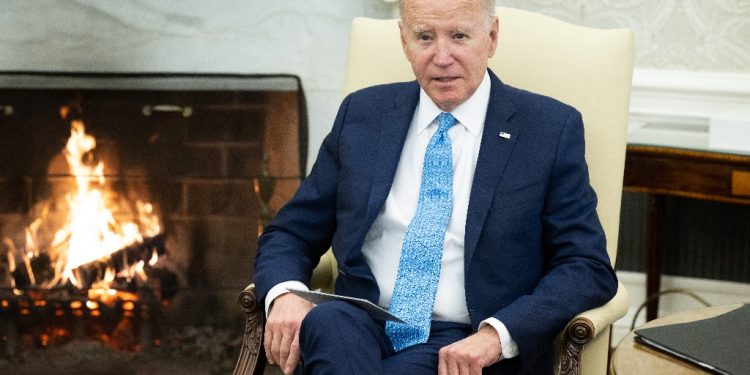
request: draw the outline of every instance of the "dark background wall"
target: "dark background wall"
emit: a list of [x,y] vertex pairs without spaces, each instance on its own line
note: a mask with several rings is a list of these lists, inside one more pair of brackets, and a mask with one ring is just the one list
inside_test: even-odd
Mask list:
[[[740,282],[750,282],[750,206],[706,201],[686,198],[668,197],[666,201],[666,217],[664,274],[670,275]],[[623,193],[618,254],[616,265],[617,270],[644,272],[645,244],[645,218],[649,200],[647,195],[639,193]]]

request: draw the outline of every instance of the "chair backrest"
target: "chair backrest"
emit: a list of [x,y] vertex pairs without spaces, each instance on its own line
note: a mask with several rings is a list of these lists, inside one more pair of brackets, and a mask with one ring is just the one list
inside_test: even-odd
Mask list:
[[[500,22],[499,39],[497,51],[489,63],[490,68],[507,84],[549,96],[576,107],[582,114],[585,128],[586,156],[592,185],[599,198],[598,212],[607,237],[608,251],[613,264],[616,256],[626,141],[626,135],[633,64],[633,33],[627,29],[604,30],[578,26],[536,13],[498,6],[497,12]],[[396,20],[380,20],[357,17],[353,22],[343,94],[375,84],[414,80],[413,72],[403,53]]]

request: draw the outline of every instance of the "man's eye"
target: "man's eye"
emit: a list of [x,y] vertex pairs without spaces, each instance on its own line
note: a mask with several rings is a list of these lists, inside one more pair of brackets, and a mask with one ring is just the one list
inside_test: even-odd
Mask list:
[[420,41],[427,41],[431,40],[431,37],[428,35],[418,35],[417,38]]
[[461,33],[458,33],[454,35],[455,40],[456,39],[458,39],[460,40],[468,38],[469,37],[465,34]]

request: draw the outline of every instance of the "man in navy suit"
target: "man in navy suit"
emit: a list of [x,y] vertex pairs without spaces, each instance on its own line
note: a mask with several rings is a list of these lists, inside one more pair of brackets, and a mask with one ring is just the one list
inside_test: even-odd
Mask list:
[[[331,131],[325,139],[311,172],[285,207],[281,209],[260,238],[255,273],[258,295],[268,314],[264,344],[269,362],[279,364],[286,374],[295,370],[317,374],[408,374],[552,373],[553,340],[574,315],[609,301],[618,287],[605,247],[605,238],[596,213],[596,196],[590,185],[584,155],[583,123],[578,111],[555,100],[505,85],[486,65],[497,46],[499,25],[492,0],[402,0],[400,26],[403,49],[413,69],[417,81],[376,86],[353,93],[343,101]],[[443,243],[440,273],[427,341],[395,351],[382,322],[371,319],[364,311],[344,302],[329,302],[313,307],[309,302],[285,291],[287,287],[306,288],[319,257],[331,247],[339,265],[336,294],[365,298],[387,309],[393,296],[405,232],[416,211],[426,147],[437,130],[436,118],[445,111],[459,121],[448,130],[453,164],[452,208]]]

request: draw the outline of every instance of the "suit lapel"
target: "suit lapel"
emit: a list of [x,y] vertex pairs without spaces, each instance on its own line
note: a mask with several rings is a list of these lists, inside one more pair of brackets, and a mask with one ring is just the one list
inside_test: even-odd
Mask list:
[[372,211],[378,212],[385,201],[392,185],[405,140],[414,112],[414,106],[398,105],[393,111],[389,111],[383,114],[378,139],[376,143],[377,147],[374,163],[372,183],[368,201],[368,224],[371,223],[370,217],[373,213]]
[[415,81],[410,83],[407,89],[399,91],[393,98],[393,103],[390,110],[385,110],[379,123],[379,135],[372,143],[376,149],[374,153],[375,157],[373,161],[373,173],[368,198],[368,202],[362,226],[362,232],[359,236],[360,242],[348,256],[350,260],[358,259],[361,247],[367,232],[376,218],[386,199],[391,189],[398,164],[405,140],[419,97],[419,86]]
[[515,112],[515,108],[511,101],[503,83],[490,71],[491,83],[491,93],[477,162],[471,192],[467,215],[465,238],[465,272],[467,272],[477,245],[479,237],[493,199],[496,188],[505,168],[519,133],[518,123],[509,121]]

